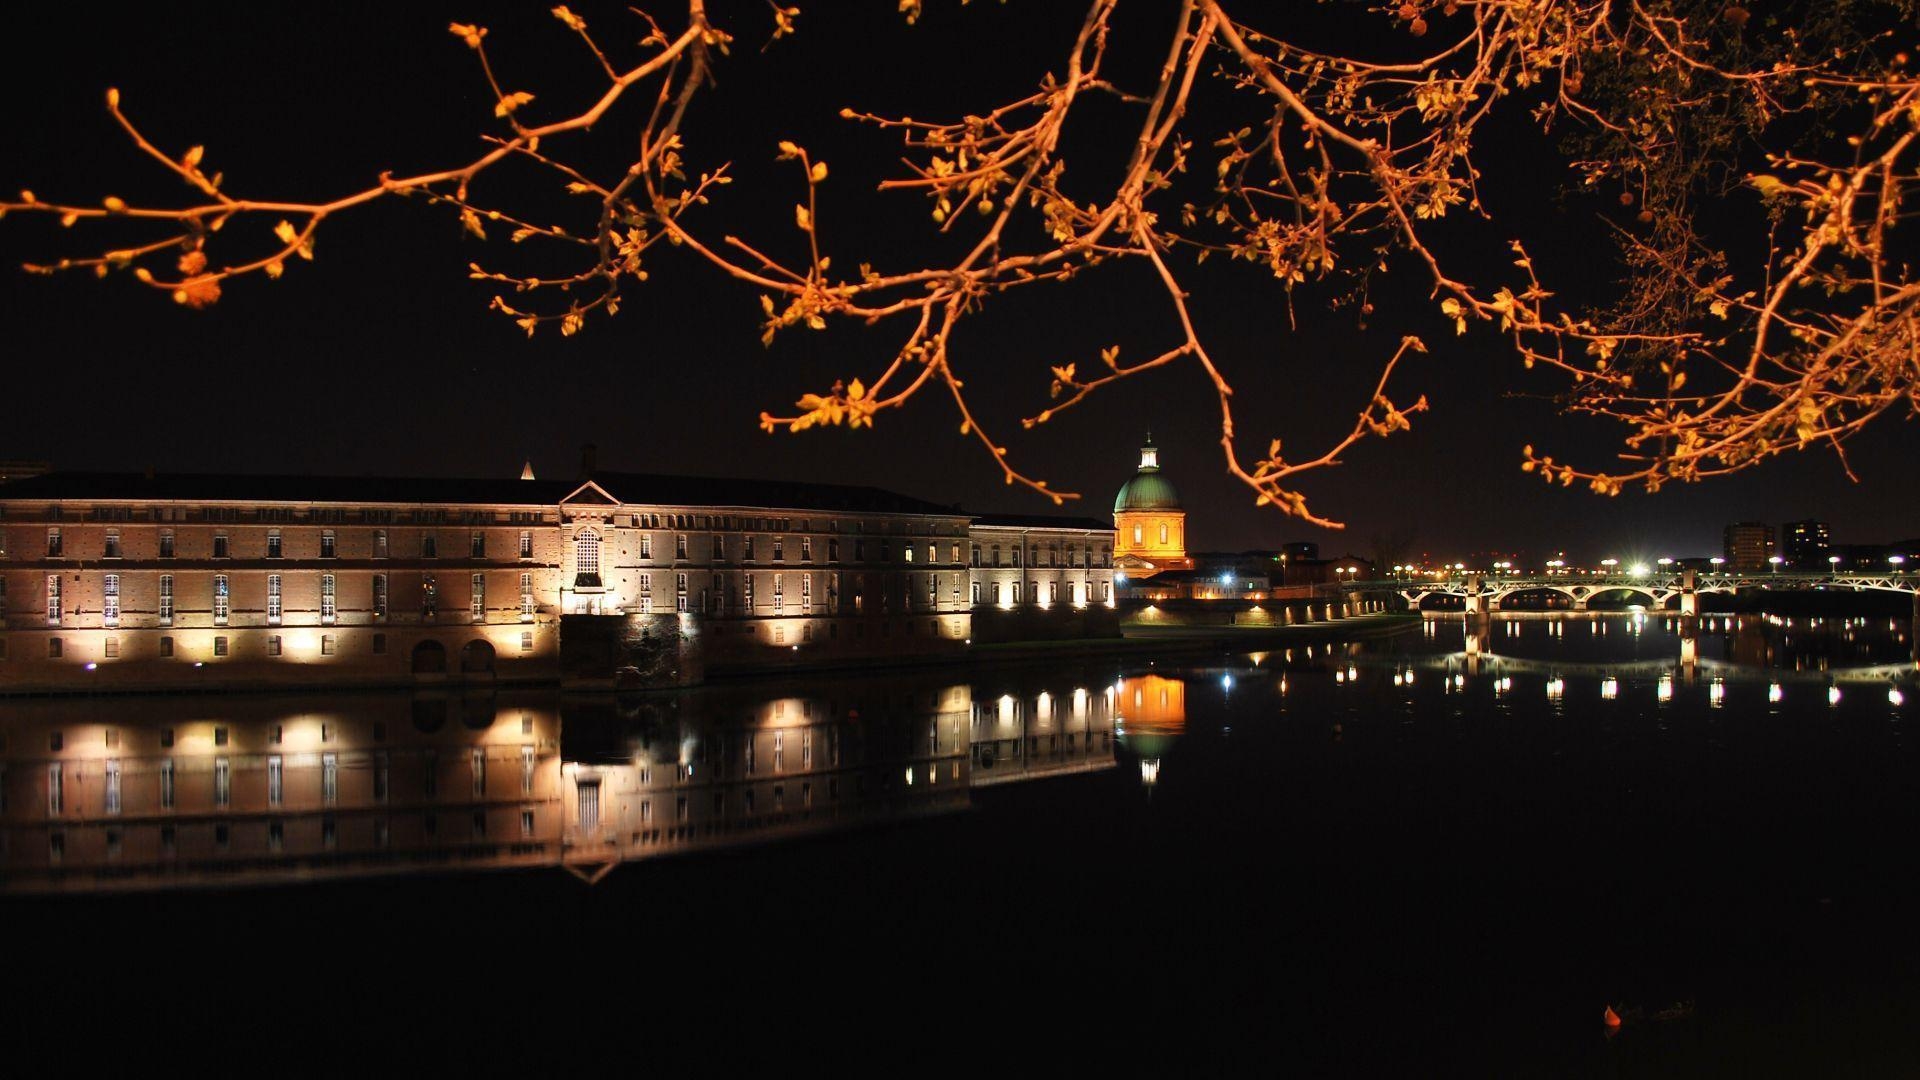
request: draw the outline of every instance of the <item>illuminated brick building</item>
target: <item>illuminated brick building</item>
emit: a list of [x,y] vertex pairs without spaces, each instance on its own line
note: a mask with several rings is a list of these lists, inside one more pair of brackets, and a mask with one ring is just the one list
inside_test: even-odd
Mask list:
[[[55,473],[0,486],[0,691],[143,689],[557,679],[567,673],[561,623],[574,622],[574,641],[617,635],[605,662],[653,685],[698,682],[705,671],[959,652],[970,638],[975,577],[974,518],[958,509],[866,487],[600,472],[576,482],[537,481],[528,471],[519,481]],[[1044,599],[1070,609],[1111,600],[1112,534],[1079,521],[1055,530],[1034,522],[1001,538],[1042,552]]]
[[1158,452],[1149,435],[1142,449],[1139,470],[1119,490],[1114,504],[1115,566],[1132,579],[1146,578],[1163,571],[1192,569],[1193,564],[1186,554],[1185,513],[1172,483],[1160,472]]

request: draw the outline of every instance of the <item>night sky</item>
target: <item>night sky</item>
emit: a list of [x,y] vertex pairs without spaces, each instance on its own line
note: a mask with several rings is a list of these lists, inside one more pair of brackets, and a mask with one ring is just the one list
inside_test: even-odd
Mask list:
[[[1055,512],[1043,499],[1007,488],[945,400],[930,394],[871,431],[762,435],[754,419],[838,378],[878,373],[905,330],[793,330],[763,349],[758,296],[691,257],[662,250],[616,320],[595,319],[574,339],[544,331],[534,342],[486,306],[492,292],[465,277],[469,260],[511,268],[512,246],[466,238],[451,211],[397,199],[332,219],[320,234],[315,263],[290,267],[283,281],[238,280],[212,310],[193,312],[129,281],[0,273],[10,403],[0,457],[46,459],[63,468],[510,476],[529,458],[541,476],[571,476],[588,440],[606,468],[869,483],[983,512]],[[1197,367],[1179,367],[1125,383],[1051,426],[1023,433],[1017,419],[1044,407],[1051,363],[1092,365],[1108,343],[1137,359],[1173,344],[1171,310],[1140,268],[1107,269],[1074,285],[1005,294],[963,333],[957,360],[990,429],[1032,473],[1087,498],[1060,511],[1105,516],[1150,427],[1188,510],[1191,548],[1235,550],[1303,539],[1366,556],[1388,536],[1439,560],[1490,551],[1582,558],[1715,554],[1725,522],[1823,517],[1843,544],[1920,536],[1912,475],[1920,429],[1895,417],[1853,443],[1854,485],[1831,453],[1800,454],[1728,480],[1612,499],[1547,487],[1518,469],[1523,444],[1591,465],[1605,462],[1617,429],[1560,418],[1497,338],[1483,329],[1457,339],[1407,266],[1397,266],[1366,329],[1309,288],[1296,297],[1297,329],[1275,284],[1257,269],[1214,262],[1192,276],[1203,333],[1236,382],[1242,449],[1254,458],[1274,434],[1305,455],[1341,434],[1400,335],[1420,332],[1434,350],[1403,367],[1391,394],[1433,401],[1410,435],[1362,445],[1343,467],[1306,480],[1314,509],[1349,523],[1343,536],[1263,510],[1223,473],[1212,391]],[[448,4],[287,6],[250,4],[151,5],[124,14],[46,5],[17,10],[0,42],[0,83],[11,106],[0,183],[57,200],[186,198],[187,190],[133,150],[101,105],[110,84],[155,142],[175,153],[199,142],[235,196],[321,200],[366,186],[378,172],[440,168],[475,157],[478,133],[501,130],[472,54],[445,30],[450,19],[482,23],[504,83],[536,94],[530,121],[553,120],[596,93],[592,60],[540,4],[493,12],[463,0]],[[837,265],[903,269],[911,257],[943,259],[922,196],[872,191],[900,155],[897,138],[838,120],[841,106],[944,119],[1021,94],[1062,61],[1081,14],[1078,4],[930,4],[919,26],[905,27],[892,1],[803,3],[798,35],[762,52],[772,21],[762,0],[718,0],[716,15],[739,40],[690,120],[688,159],[696,170],[732,160],[739,180],[691,223],[709,236],[732,230],[793,254],[797,168],[774,161],[779,138],[799,140],[833,167],[820,202],[821,233]],[[1516,137],[1481,160],[1496,223],[1461,225],[1463,241],[1496,250],[1513,234],[1525,235],[1545,275],[1595,287],[1599,205],[1556,197],[1537,145]],[[136,236],[12,217],[0,225],[0,263],[96,253]],[[1163,47],[1170,6],[1138,2],[1117,29],[1112,76],[1143,89]],[[479,190],[553,221],[585,221],[547,178],[522,172],[481,178]],[[627,161],[638,99],[582,142],[581,158],[606,177]],[[575,4],[620,63],[642,32],[622,7]],[[1126,107],[1101,101],[1083,119],[1123,146],[1136,119]],[[1321,10],[1314,33],[1379,35],[1370,15]],[[1068,146],[1069,173],[1099,195],[1104,158]],[[1197,168],[1211,174],[1210,126],[1196,130]]]

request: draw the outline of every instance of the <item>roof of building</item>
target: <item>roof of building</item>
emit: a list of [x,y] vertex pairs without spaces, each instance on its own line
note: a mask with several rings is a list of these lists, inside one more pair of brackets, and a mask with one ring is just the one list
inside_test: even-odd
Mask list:
[[1009,514],[988,514],[975,516],[975,524],[989,527],[1113,531],[1112,521],[1080,516],[1029,515]]
[[[0,488],[0,501],[74,500],[243,502],[555,505],[580,487],[580,482],[506,479],[291,476],[287,475],[58,472],[23,479]],[[964,516],[956,507],[934,503],[872,487],[780,481],[628,473],[596,472],[591,479],[624,503]]]
[[1149,436],[1142,450],[1142,460],[1136,474],[1124,484],[1117,494],[1114,505],[1114,513],[1149,510],[1178,510],[1180,506],[1179,498],[1173,486],[1160,472],[1157,462],[1157,450]]

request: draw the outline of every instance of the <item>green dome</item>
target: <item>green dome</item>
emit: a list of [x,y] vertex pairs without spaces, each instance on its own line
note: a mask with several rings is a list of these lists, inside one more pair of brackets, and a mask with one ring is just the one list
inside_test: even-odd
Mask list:
[[1180,508],[1179,498],[1173,486],[1160,472],[1157,462],[1157,450],[1149,437],[1141,452],[1141,463],[1136,475],[1124,484],[1116,496],[1114,510],[1116,514],[1129,511],[1164,510],[1176,510]]

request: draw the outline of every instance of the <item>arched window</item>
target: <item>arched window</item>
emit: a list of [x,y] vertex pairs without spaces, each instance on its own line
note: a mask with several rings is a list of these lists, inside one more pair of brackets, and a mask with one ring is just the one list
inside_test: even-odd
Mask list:
[[1137,524],[1133,528],[1132,533],[1132,537],[1134,545],[1140,545],[1143,541],[1143,527]]
[[597,532],[591,529],[584,529],[576,535],[576,587],[597,587],[600,583],[600,549],[601,541]]
[[1165,523],[1161,523],[1159,527],[1159,543],[1165,545],[1168,541],[1168,527]]

